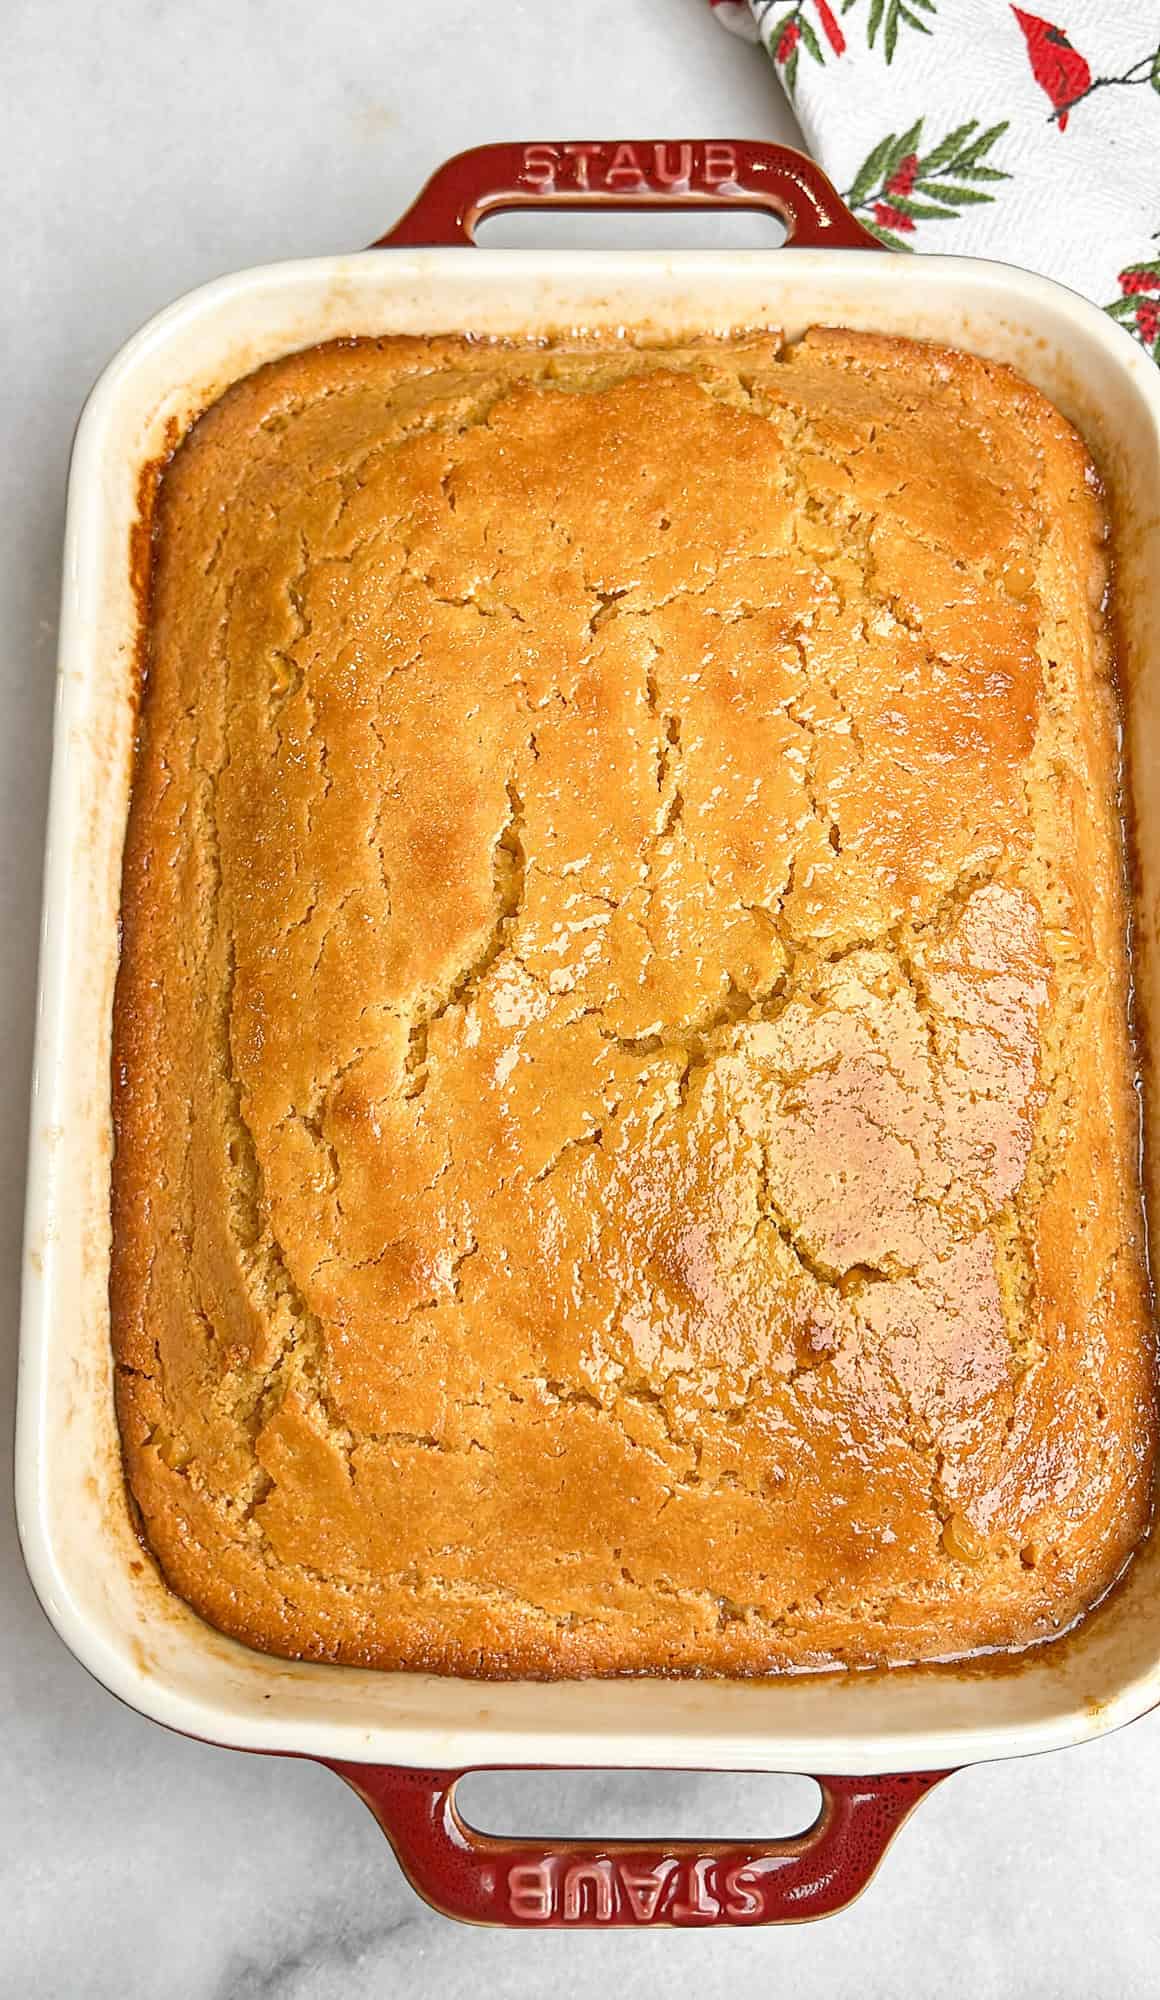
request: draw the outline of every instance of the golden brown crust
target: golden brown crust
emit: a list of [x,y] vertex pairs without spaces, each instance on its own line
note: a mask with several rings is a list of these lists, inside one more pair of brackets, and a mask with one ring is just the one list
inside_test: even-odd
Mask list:
[[340,343],[265,368],[220,399],[177,452],[161,490],[147,700],[126,852],[116,1043],[113,1316],[126,1466],[151,1545],[172,1585],[221,1629],[282,1654],[483,1674],[773,1670],[918,1659],[1024,1644],[1064,1628],[1109,1585],[1146,1524],[1153,1444],[1151,1353],[1138,1198],[1102,511],[1082,444],[1049,404],[1008,371],[936,347],[820,329],[786,350],[770,335],[663,350],[620,342],[497,348],[455,340]]

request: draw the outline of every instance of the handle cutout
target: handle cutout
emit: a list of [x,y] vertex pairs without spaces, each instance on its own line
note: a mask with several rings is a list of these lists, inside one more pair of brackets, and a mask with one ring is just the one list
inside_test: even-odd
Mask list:
[[788,232],[783,217],[766,210],[738,208],[737,212],[720,212],[709,208],[668,211],[583,210],[544,207],[492,212],[481,217],[473,232],[479,247],[546,250],[567,249],[680,251],[685,250],[771,250],[785,244]]
[[476,1831],[500,1836],[550,1840],[739,1842],[797,1838],[817,1822],[822,1806],[822,1789],[812,1777],[782,1774],[593,1769],[544,1771],[482,1770],[467,1773],[457,1786],[456,1801],[463,1819]]

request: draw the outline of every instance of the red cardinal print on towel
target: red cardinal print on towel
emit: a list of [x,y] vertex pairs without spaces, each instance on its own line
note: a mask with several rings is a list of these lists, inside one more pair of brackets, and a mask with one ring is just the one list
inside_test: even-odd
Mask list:
[[1070,107],[1088,88],[1091,82],[1091,72],[1088,62],[1071,44],[1065,31],[1044,19],[1013,6],[1013,11],[1026,40],[1033,75],[1054,105],[1060,132],[1066,129]]

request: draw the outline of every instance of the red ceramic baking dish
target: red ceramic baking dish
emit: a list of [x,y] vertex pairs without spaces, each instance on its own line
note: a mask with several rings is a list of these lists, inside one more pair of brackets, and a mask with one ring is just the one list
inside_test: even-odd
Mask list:
[[[1115,509],[1127,733],[1137,851],[1136,966],[1145,1043],[1155,1031],[1160,899],[1160,804],[1152,778],[1160,745],[1160,374],[1127,335],[1091,305],[1050,282],[997,264],[949,258],[902,258],[876,247],[807,158],[749,141],[484,146],[445,164],[401,222],[369,252],[255,269],[210,284],[161,313],[122,349],[92,394],[77,434],[70,484],[25,1255],[18,1450],[18,1502],[25,1557],[46,1612],[77,1657],[116,1695],[169,1727],[224,1745],[323,1760],[356,1789],[381,1821],[416,1889],[446,1913],[487,1924],[741,1925],[824,1916],[862,1888],[901,1821],[938,1776],[959,1765],[1075,1744],[1134,1719],[1160,1700],[1160,1546],[1148,1540],[1111,1599],[1063,1644],[1038,1650],[1016,1671],[945,1670],[789,1677],[757,1683],[661,1680],[487,1684],[283,1661],[245,1649],[211,1630],[167,1590],[132,1532],[113,1410],[108,1314],[111,1011],[133,726],[138,613],[134,550],[143,471],[229,383],[266,360],[331,336],[468,330],[489,335],[629,325],[675,335],[771,324],[792,338],[816,321],[941,340],[1015,365],[1079,425],[1099,463]],[[521,1842],[488,1838],[465,1826],[454,1805],[455,1778],[471,1766],[742,1768],[824,1774],[821,1816],[801,1838],[742,1844]],[[474,248],[474,225],[491,210],[535,205],[772,209],[788,226],[785,248],[739,252],[540,252]]]

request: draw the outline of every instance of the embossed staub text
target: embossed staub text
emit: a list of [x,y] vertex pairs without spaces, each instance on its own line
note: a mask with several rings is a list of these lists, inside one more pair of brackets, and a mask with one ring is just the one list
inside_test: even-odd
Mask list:
[[600,1855],[573,1859],[561,1855],[512,1865],[507,1874],[507,1898],[510,1915],[518,1922],[658,1922],[681,1925],[726,1921],[741,1922],[760,1920],[764,1910],[757,1876],[743,1864],[720,1863],[713,1856],[660,1856],[647,1864],[639,1858]]
[[519,179],[523,186],[543,192],[627,194],[652,190],[710,193],[738,185],[740,168],[735,147],[728,142],[624,142],[535,143],[524,147]]

